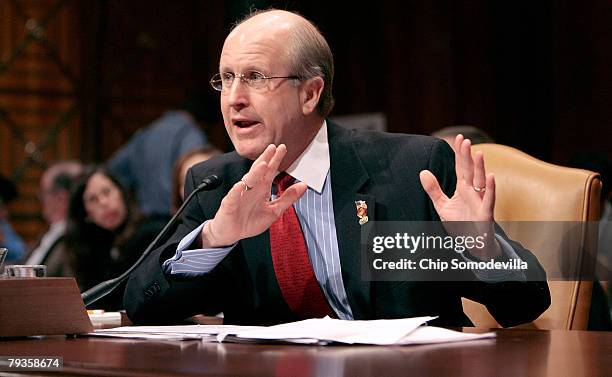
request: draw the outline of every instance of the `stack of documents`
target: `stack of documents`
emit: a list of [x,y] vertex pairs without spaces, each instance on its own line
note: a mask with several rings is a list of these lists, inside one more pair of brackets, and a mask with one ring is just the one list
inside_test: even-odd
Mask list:
[[427,326],[426,322],[437,317],[422,317],[399,319],[359,321],[350,321],[326,318],[312,319],[267,327],[258,326],[204,325],[169,326],[135,326],[98,330],[86,335],[165,340],[175,340],[198,339],[205,341],[253,342],[258,343],[275,342],[324,345],[329,344],[407,345],[455,342],[491,338],[496,336],[492,332],[477,334],[459,332],[437,327]]

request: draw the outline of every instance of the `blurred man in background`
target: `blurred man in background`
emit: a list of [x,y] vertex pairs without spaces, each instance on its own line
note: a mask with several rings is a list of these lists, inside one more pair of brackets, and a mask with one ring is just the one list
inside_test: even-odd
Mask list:
[[40,188],[39,197],[41,202],[42,216],[49,225],[48,230],[43,234],[38,243],[26,259],[26,264],[47,264],[47,276],[72,276],[71,272],[65,267],[68,265],[64,251],[64,237],[66,229],[66,222],[70,201],[70,193],[75,181],[84,170],[80,162],[67,160],[54,162],[43,174],[40,181]]
[[471,141],[472,145],[484,143],[495,143],[494,139],[487,133],[483,130],[479,128],[473,126],[467,125],[458,125],[446,127],[432,133],[431,135],[446,141],[451,147],[454,147],[454,141],[456,136],[460,134]]
[[107,164],[109,171],[118,178],[122,185],[129,190],[134,192],[139,209],[143,215],[148,216],[171,217],[172,170],[178,158],[189,151],[201,148],[208,144],[207,137],[200,127],[214,123],[218,109],[217,101],[212,99],[210,94],[206,95],[198,93],[189,97],[179,108],[165,112],[162,116],[143,129],[139,130],[128,142],[111,157]]

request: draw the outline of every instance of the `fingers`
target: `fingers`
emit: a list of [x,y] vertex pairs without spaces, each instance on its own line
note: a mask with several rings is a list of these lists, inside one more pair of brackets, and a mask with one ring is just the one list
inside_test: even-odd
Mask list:
[[469,186],[473,187],[474,191],[478,192],[481,197],[485,194],[486,190],[481,191],[475,190],[481,188],[488,188],[487,183],[486,171],[484,164],[484,158],[481,151],[476,152],[474,156],[472,156],[471,140],[467,139],[463,139],[463,135],[458,135],[455,140],[456,156],[456,171],[458,180],[462,180]]
[[[478,150],[474,157],[474,171],[473,186],[479,188],[487,188],[488,191],[487,178],[485,175],[484,158],[482,152]],[[484,195],[485,191],[480,193]]]
[[229,211],[234,211],[239,205],[241,196],[247,191],[247,184],[243,181],[238,181],[223,199],[221,204],[225,209]]
[[454,142],[453,148],[455,151],[459,151],[460,150],[460,146],[464,139],[464,136],[461,134],[457,134]]
[[422,185],[424,189],[431,199],[435,206],[442,201],[448,199],[441,189],[439,184],[435,176],[431,172],[427,170],[420,171],[419,177]]
[[486,176],[486,190],[484,193],[483,202],[483,206],[486,211],[490,214],[491,220],[493,219],[494,211],[494,207],[496,198],[495,187],[495,180],[494,175],[491,173]]
[[269,167],[273,174],[272,179],[273,179],[281,163],[287,152],[287,148],[286,148],[285,144],[280,144],[276,149],[275,153],[270,160],[268,164]]
[[276,146],[270,143],[258,158],[254,161],[253,165],[255,165],[263,161],[265,162],[269,162],[276,150]]
[[456,175],[457,179],[461,179],[462,175],[461,167],[460,148],[462,142],[463,142],[464,138],[462,134],[458,134],[455,139],[453,148],[455,152],[455,167]]
[[460,152],[461,170],[462,176],[456,178],[460,179],[463,178],[467,184],[473,186],[474,172],[474,162],[472,158],[471,151],[471,142],[469,139],[465,139],[460,146]]
[[286,208],[287,208],[297,201],[306,191],[308,186],[304,182],[299,182],[290,186],[284,191],[282,195],[270,203],[270,208],[274,211],[277,216],[280,216]]
[[269,169],[267,161],[260,161],[255,163],[254,163],[250,170],[245,174],[241,180],[245,184],[248,189],[247,191],[254,188],[261,189],[265,184],[264,180]]
[[279,166],[287,152],[286,146],[282,144],[277,147],[271,143],[255,161],[249,171],[243,176],[242,181],[247,184],[248,189],[263,186],[269,189],[271,185],[272,180],[276,174]]

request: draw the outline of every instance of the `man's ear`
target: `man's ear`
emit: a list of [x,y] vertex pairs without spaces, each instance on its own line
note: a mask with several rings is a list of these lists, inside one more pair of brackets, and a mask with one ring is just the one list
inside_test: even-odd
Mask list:
[[300,94],[300,99],[302,103],[302,110],[304,115],[308,115],[315,111],[317,106],[319,102],[320,97],[325,84],[322,78],[317,76],[306,80],[302,85],[302,88]]

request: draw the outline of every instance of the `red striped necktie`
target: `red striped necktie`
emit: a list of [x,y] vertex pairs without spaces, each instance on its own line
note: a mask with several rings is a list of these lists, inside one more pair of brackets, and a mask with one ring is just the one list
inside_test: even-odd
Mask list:
[[[333,312],[328,303],[317,281],[310,261],[306,244],[294,207],[290,205],[279,218],[270,226],[270,233],[271,253],[276,277],[283,296],[288,305],[296,316],[300,318],[317,318],[327,315],[334,316]],[[277,198],[296,180],[286,173],[281,173],[273,180],[277,187]]]

